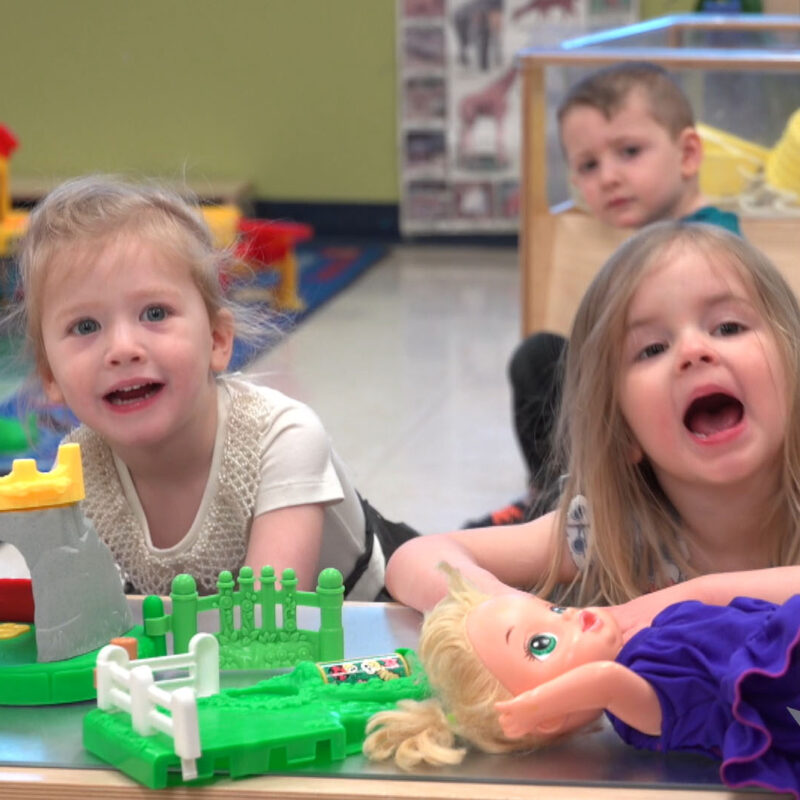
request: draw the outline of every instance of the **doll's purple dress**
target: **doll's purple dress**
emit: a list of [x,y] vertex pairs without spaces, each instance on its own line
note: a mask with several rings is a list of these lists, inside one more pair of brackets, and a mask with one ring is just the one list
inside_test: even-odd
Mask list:
[[638,633],[624,646],[617,660],[645,678],[656,690],[663,714],[662,733],[659,737],[645,735],[608,714],[615,729],[625,741],[639,748],[663,751],[683,750],[705,754],[723,761],[720,771],[723,782],[731,787],[754,786],[789,792],[800,798],[800,727],[786,707],[800,710],[800,594],[780,606],[749,598],[737,598],[729,606],[712,606],[689,600],[670,607],[657,616],[650,627]]

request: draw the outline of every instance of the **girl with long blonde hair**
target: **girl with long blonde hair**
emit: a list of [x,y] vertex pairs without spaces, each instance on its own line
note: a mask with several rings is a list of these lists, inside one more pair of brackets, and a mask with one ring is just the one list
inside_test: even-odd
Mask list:
[[[717,227],[664,221],[635,234],[610,257],[583,297],[571,331],[558,441],[568,467],[558,510],[522,524],[425,536],[400,548],[389,563],[386,582],[395,598],[428,611],[446,592],[446,581],[435,565],[447,560],[482,591],[493,594],[513,588],[581,605],[613,605],[627,635],[669,604],[688,598],[728,603],[734,584],[741,594],[782,602],[800,580],[800,484],[800,403],[797,378],[800,373],[800,308],[788,284],[769,260],[746,241]],[[734,582],[725,574],[739,572]]]

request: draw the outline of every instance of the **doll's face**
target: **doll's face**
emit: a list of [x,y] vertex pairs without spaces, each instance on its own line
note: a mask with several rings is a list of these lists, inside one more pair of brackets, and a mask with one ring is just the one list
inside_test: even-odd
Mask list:
[[578,609],[554,606],[533,596],[519,593],[493,597],[475,608],[467,615],[466,628],[468,637],[480,659],[505,688],[516,695],[540,685],[582,664],[602,660],[614,660],[622,647],[622,635],[616,622],[605,608]]

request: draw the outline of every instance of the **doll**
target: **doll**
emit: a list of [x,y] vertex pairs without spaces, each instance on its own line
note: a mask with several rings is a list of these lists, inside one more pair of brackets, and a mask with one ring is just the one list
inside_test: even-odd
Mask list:
[[458,573],[450,572],[450,594],[425,618],[418,651],[438,698],[419,704],[407,701],[370,719],[364,751],[372,759],[393,757],[405,769],[417,763],[458,764],[466,750],[455,743],[457,736],[488,752],[530,749],[595,721],[604,711],[621,739],[644,750],[697,752],[721,761],[720,776],[731,787],[756,786],[800,794],[800,728],[788,708],[800,708],[800,594],[779,605],[751,598],[737,598],[725,607],[687,601],[670,606],[624,645],[619,627],[607,609],[577,609],[554,606],[533,596],[517,593],[488,597],[469,586]]

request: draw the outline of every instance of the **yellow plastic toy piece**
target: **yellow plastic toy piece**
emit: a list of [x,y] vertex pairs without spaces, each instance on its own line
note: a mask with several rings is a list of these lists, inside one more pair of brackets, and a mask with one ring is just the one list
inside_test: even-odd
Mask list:
[[800,196],[800,108],[790,117],[782,136],[770,153],[766,168],[766,178],[768,183],[776,188],[790,191]]
[[9,212],[11,208],[11,204],[8,180],[8,159],[0,155],[0,223],[2,223]]
[[9,257],[14,251],[18,242],[24,234],[27,228],[29,214],[25,211],[10,210],[0,222],[0,257]]
[[236,242],[239,221],[242,216],[240,209],[232,204],[202,206],[200,209],[207,224],[211,230],[215,245],[219,248],[231,247]]
[[4,623],[0,623],[0,640],[9,640],[22,635],[30,630],[30,625],[21,623],[8,622]]
[[700,171],[700,191],[711,198],[735,197],[743,192],[751,179],[764,168],[770,153],[769,149],[714,127],[699,122],[696,127],[703,142],[703,160]]
[[0,257],[10,256],[17,242],[23,235],[27,226],[28,213],[12,210],[9,187],[9,174],[8,159],[0,154]]
[[39,472],[34,459],[18,459],[13,461],[11,473],[0,479],[0,511],[10,511],[27,510],[65,505],[78,502],[84,498],[85,494],[79,444],[73,443],[59,445],[56,462],[51,470],[45,473]]

